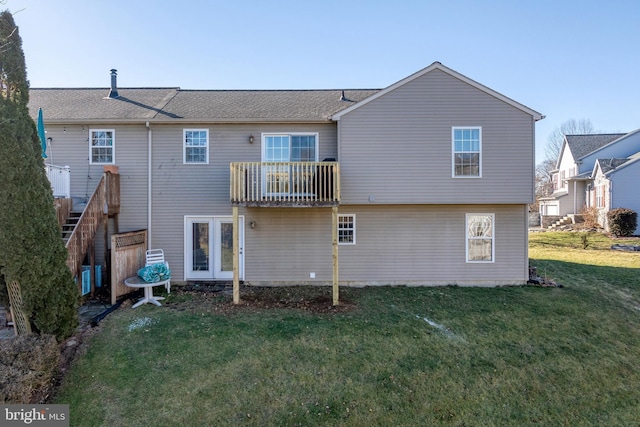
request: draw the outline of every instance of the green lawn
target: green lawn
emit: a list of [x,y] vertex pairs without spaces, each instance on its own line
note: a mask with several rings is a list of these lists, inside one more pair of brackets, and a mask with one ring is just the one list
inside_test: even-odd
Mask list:
[[[350,309],[318,313],[297,308],[230,307],[230,298],[172,293],[163,307],[123,308],[108,316],[94,335],[87,353],[78,359],[53,402],[71,404],[71,426],[89,426],[417,426],[440,425],[465,426],[590,425],[625,426],[640,425],[640,253],[609,251],[610,240],[600,235],[589,235],[585,250],[580,235],[573,233],[539,233],[530,235],[530,256],[539,273],[562,283],[562,288],[520,287],[486,288],[416,288],[390,287],[341,290],[341,298]],[[283,288],[269,293],[284,305],[325,295],[330,302],[330,288]]]

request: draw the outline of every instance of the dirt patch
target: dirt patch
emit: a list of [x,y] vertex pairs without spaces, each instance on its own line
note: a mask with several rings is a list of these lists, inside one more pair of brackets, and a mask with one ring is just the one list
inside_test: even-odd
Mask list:
[[240,286],[240,303],[234,305],[232,301],[233,290],[232,285],[208,284],[190,284],[181,287],[177,287],[175,292],[179,295],[189,295],[194,297],[180,301],[165,303],[167,307],[179,310],[188,310],[208,312],[229,313],[251,310],[279,309],[290,309],[301,310],[316,313],[340,313],[349,311],[355,308],[354,304],[341,293],[339,305],[333,306],[332,291],[330,287],[314,287],[310,286],[288,287],[264,287]]

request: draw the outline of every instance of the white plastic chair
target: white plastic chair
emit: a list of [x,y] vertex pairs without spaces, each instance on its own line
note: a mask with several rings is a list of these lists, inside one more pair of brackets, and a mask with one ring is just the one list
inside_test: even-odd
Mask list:
[[[169,264],[165,261],[164,257],[164,253],[162,249],[151,249],[146,251],[146,262],[145,266],[150,266],[148,265],[159,263],[164,263],[169,269]],[[170,281],[168,281],[165,286],[168,293],[170,293]]]

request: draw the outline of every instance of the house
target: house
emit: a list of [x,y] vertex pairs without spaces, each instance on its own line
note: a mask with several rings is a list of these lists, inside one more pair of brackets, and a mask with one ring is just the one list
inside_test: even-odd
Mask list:
[[437,62],[383,89],[325,90],[186,90],[178,88],[117,88],[116,71],[112,70],[111,88],[73,89],[30,89],[31,114],[43,109],[49,139],[47,162],[70,166],[72,198],[88,198],[105,165],[119,166],[121,197],[118,230],[148,229],[150,247],[163,248],[175,281],[244,280],[245,284],[436,285],[486,285],[523,284],[528,278],[528,204],[534,200],[534,125],[543,115]]
[[554,191],[552,195],[540,201],[540,209],[544,226],[554,221],[580,214],[584,208],[597,208],[600,224],[607,229],[606,214],[610,209],[624,207],[638,212],[640,208],[639,197],[636,183],[640,177],[636,163],[637,156],[640,151],[640,129],[629,133],[574,135],[566,135],[561,150],[556,170],[552,172]]
[[[609,227],[607,216],[607,211],[620,207],[630,209],[636,212],[640,212],[640,191],[637,186],[640,181],[640,151],[627,158],[597,159],[592,173],[593,183],[588,194],[588,205],[597,208],[599,221],[608,231]],[[640,230],[637,226],[634,235],[640,234]]]

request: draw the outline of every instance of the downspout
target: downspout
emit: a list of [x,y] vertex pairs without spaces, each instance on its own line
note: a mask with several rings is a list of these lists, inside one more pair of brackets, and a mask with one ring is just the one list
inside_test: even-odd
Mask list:
[[150,124],[147,120],[146,125],[148,137],[148,155],[147,153],[148,161],[148,191],[147,198],[148,202],[147,211],[147,230],[148,248],[152,248],[152,229],[151,231],[152,219],[152,131],[150,127]]

